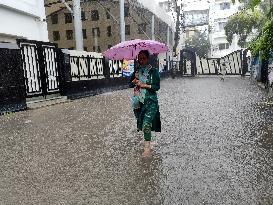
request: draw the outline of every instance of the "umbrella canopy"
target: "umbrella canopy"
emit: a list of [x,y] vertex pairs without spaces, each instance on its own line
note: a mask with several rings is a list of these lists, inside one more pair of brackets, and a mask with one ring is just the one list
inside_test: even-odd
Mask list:
[[124,60],[122,59],[131,60],[136,59],[136,58],[138,54],[141,50],[148,50],[150,54],[155,54],[164,53],[168,51],[168,47],[164,44],[157,41],[151,40],[146,40],[134,39],[136,40],[126,41],[118,44],[112,47],[103,53],[103,55],[109,59],[114,60]]

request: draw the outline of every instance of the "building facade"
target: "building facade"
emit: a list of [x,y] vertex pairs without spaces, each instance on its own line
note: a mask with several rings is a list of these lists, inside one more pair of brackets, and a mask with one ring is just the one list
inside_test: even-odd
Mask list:
[[[88,51],[101,52],[120,42],[119,19],[119,0],[114,0],[94,1],[86,0],[81,3],[82,13],[82,24],[83,32],[84,50]],[[75,34],[74,30],[73,17],[67,8],[63,5],[54,4],[53,0],[47,0],[46,3],[47,17],[49,36],[50,41],[58,44],[59,48],[67,48],[72,50],[75,49]],[[142,6],[139,2],[130,0],[125,3],[125,28],[126,40],[137,39],[151,39],[152,37],[151,21],[153,13],[149,9]],[[167,35],[168,27],[171,27],[170,31],[170,35],[173,35],[173,25],[169,25],[159,16],[155,15],[155,40],[169,44],[167,43]]]
[[22,38],[32,40],[44,41],[48,41],[48,36],[46,18],[44,4],[44,0],[0,0],[0,42],[15,42],[17,38]]
[[230,3],[232,2],[228,0],[214,0],[210,7],[210,32],[211,52],[211,56],[209,57],[216,58],[222,57],[234,51],[241,49],[238,45],[237,42],[238,42],[238,38],[235,34],[233,41],[231,45],[227,41],[224,28],[227,22],[230,17],[241,9],[241,5],[237,0],[235,4]]

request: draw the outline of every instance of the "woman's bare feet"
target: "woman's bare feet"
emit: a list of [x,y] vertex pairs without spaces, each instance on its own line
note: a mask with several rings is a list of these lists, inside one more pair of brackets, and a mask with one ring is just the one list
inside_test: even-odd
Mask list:
[[144,141],[144,148],[143,157],[150,157],[151,156],[151,152],[150,141]]

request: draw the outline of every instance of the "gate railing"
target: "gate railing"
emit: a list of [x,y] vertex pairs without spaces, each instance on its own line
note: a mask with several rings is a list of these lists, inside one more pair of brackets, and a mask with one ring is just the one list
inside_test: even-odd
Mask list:
[[246,51],[241,50],[235,51],[221,58],[201,58],[197,55],[191,51],[185,49],[181,51],[180,61],[179,64],[179,68],[175,67],[177,74],[184,75],[189,75],[193,76],[198,75],[219,75],[224,72],[228,75],[244,75],[250,71],[250,67],[246,55]]

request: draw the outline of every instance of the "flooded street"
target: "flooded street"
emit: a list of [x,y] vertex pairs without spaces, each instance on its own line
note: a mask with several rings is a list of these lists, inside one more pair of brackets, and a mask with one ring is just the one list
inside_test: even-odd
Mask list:
[[259,104],[265,100],[265,93],[247,78],[235,77],[227,77],[225,83],[216,77],[204,77],[200,78],[190,78],[168,79],[162,81],[159,97],[162,122],[162,133],[153,134],[152,145],[152,158],[142,158],[143,141],[142,134],[136,131],[136,125],[130,104],[131,89],[110,93],[44,108],[22,112],[0,117],[0,204],[106,204],[117,205],[140,204],[187,205],[212,204],[269,205],[273,203],[273,109]]

